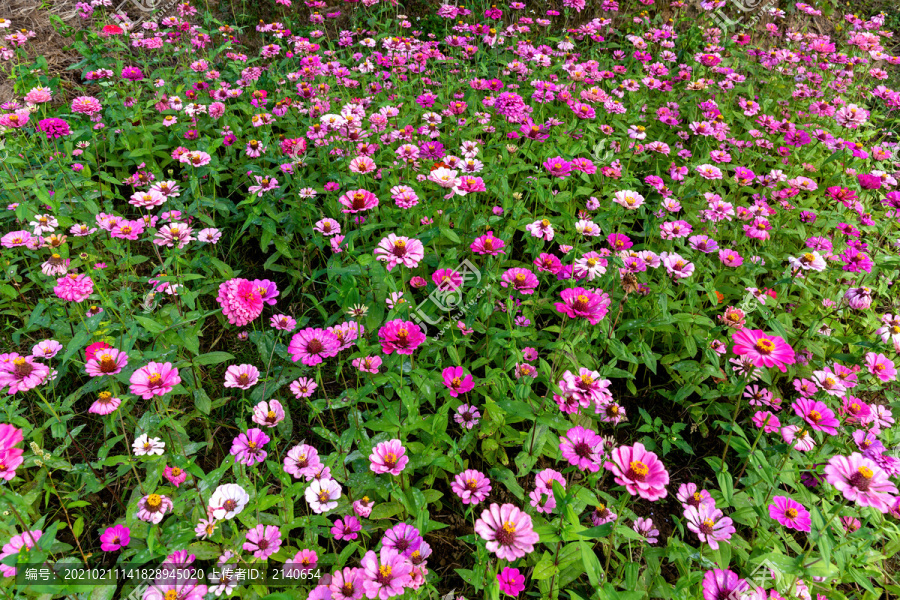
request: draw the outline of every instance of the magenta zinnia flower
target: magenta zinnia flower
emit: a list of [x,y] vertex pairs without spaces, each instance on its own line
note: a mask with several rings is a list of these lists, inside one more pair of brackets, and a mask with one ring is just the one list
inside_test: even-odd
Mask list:
[[826,432],[830,435],[837,435],[837,426],[840,424],[834,413],[825,403],[806,398],[799,398],[793,405],[795,413],[806,421],[812,429]]
[[795,354],[793,349],[782,337],[767,335],[761,330],[751,330],[746,328],[735,332],[732,338],[734,342],[733,352],[737,355],[747,355],[755,367],[778,367],[782,372],[786,372],[785,365],[795,364]]
[[463,367],[459,366],[455,367],[448,367],[442,371],[443,383],[450,391],[451,397],[457,397],[461,394],[471,391],[474,387],[473,379],[471,375],[465,373]]
[[591,430],[578,426],[568,430],[565,436],[560,437],[560,451],[563,459],[582,470],[597,472],[600,468],[600,460],[604,452],[604,443],[602,437]]
[[264,301],[257,285],[247,279],[235,278],[220,284],[217,301],[222,308],[223,313],[231,324],[241,327],[247,325],[258,317],[262,312]]
[[262,448],[271,439],[260,429],[256,428],[252,428],[236,437],[233,442],[230,453],[235,456],[236,462],[250,466],[264,461],[268,453]]
[[101,545],[101,549],[105,552],[115,551],[125,547],[130,543],[130,529],[126,526],[118,524],[111,527],[108,527],[100,537]]
[[533,272],[528,269],[522,268],[511,268],[504,273],[501,278],[501,286],[504,287],[510,286],[517,291],[524,295],[532,295],[540,283]]
[[706,572],[703,581],[703,596],[704,600],[729,600],[733,598],[739,598],[746,592],[750,590],[750,586],[745,580],[740,578],[736,573],[726,569],[716,569]]
[[888,512],[894,500],[890,495],[898,493],[894,484],[890,482],[884,470],[871,460],[858,453],[852,453],[849,457],[835,456],[829,460],[824,470],[824,474],[828,482],[842,492],[845,498],[855,501],[861,506],[870,506],[883,513]]
[[394,439],[377,444],[373,449],[372,453],[369,457],[371,470],[377,474],[389,473],[396,476],[401,473],[409,461],[409,457],[405,455],[406,450],[399,439]]
[[622,446],[615,449],[610,453],[612,461],[605,462],[604,467],[613,473],[615,482],[626,487],[627,491],[633,495],[639,495],[644,498],[653,501],[665,497],[667,493],[665,487],[669,482],[669,474],[654,453],[646,451],[642,443],[637,443],[633,446]]
[[775,496],[772,504],[768,506],[769,514],[771,518],[777,521],[783,526],[800,531],[810,532],[811,528],[811,519],[810,514],[806,508],[801,504],[785,496]]
[[525,589],[525,579],[518,569],[505,567],[502,572],[497,575],[500,589],[504,594],[516,597]]
[[534,544],[539,542],[539,535],[533,530],[531,517],[512,504],[499,505],[495,503],[485,510],[475,524],[475,531],[483,539],[487,541],[487,550],[496,554],[499,558],[513,561],[530,553],[534,550]]
[[587,319],[593,325],[599,323],[606,315],[611,302],[609,295],[604,292],[598,293],[579,287],[565,289],[561,293],[562,302],[555,302],[555,309],[573,319],[580,317]]
[[314,366],[322,362],[324,358],[332,357],[337,355],[340,347],[340,341],[334,333],[324,329],[306,328],[294,334],[288,346],[288,350],[294,362],[300,361],[306,366]]
[[505,254],[504,248],[506,242],[493,236],[493,231],[488,231],[486,234],[479,237],[470,245],[470,249],[477,254],[487,254],[493,256],[500,254]]
[[412,322],[397,319],[390,321],[380,328],[378,333],[382,348],[383,353],[389,355],[396,351],[398,355],[412,355],[415,350],[421,343],[425,341],[426,337],[418,325]]
[[155,394],[161,396],[170,392],[181,380],[177,369],[173,367],[171,363],[162,363],[150,362],[145,366],[138,369],[130,376],[130,392],[147,400],[151,399]]

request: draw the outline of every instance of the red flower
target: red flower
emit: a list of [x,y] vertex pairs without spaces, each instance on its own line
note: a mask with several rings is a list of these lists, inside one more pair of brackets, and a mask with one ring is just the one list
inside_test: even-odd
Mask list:
[[104,349],[113,348],[109,344],[102,342],[97,342],[90,345],[85,349],[85,358],[86,362],[92,360],[97,352]]
[[101,33],[102,37],[108,37],[114,35],[120,35],[125,31],[117,25],[113,24],[109,24],[104,26]]

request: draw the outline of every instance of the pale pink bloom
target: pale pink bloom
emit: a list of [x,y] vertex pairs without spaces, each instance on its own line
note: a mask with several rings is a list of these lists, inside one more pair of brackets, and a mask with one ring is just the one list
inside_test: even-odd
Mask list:
[[237,365],[233,365],[228,367],[225,374],[225,380],[224,387],[229,388],[233,388],[248,389],[257,383],[259,379],[259,370],[254,366],[247,364]]

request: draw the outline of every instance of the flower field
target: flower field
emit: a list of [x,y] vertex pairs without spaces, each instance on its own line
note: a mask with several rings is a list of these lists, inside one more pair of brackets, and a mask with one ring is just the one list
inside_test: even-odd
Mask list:
[[30,51],[35,35],[0,17],[0,68],[14,76],[17,96],[0,105],[0,312],[4,316],[0,348],[0,592],[10,598],[197,600],[221,597],[274,600],[440,599],[709,600],[900,598],[900,436],[895,421],[900,324],[900,211],[897,64],[885,15],[846,15],[829,4],[773,3],[738,14],[724,2],[577,0],[434,7],[421,19],[386,1],[259,0],[269,21],[215,11],[205,2],[169,4],[165,16],[139,12],[141,3],[79,2],[81,27],[59,26],[79,56],[70,82]]

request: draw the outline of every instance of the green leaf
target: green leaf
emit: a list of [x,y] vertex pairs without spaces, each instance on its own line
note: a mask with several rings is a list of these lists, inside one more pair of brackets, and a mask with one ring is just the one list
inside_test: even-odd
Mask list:
[[166,329],[166,327],[147,317],[142,316],[138,315],[133,315],[133,318],[139,323],[148,331],[153,334],[157,334],[160,333]]
[[457,244],[461,243],[459,236],[452,230],[448,227],[442,225],[440,228],[442,235],[454,243]]
[[592,587],[597,588],[602,577],[602,569],[597,555],[586,541],[579,542],[584,566]]
[[221,363],[235,358],[231,353],[219,351],[217,352],[211,352],[199,356],[194,359],[194,363],[198,365],[212,365]]
[[403,505],[400,502],[394,501],[378,504],[374,507],[369,518],[372,520],[386,519],[394,516],[404,511]]

